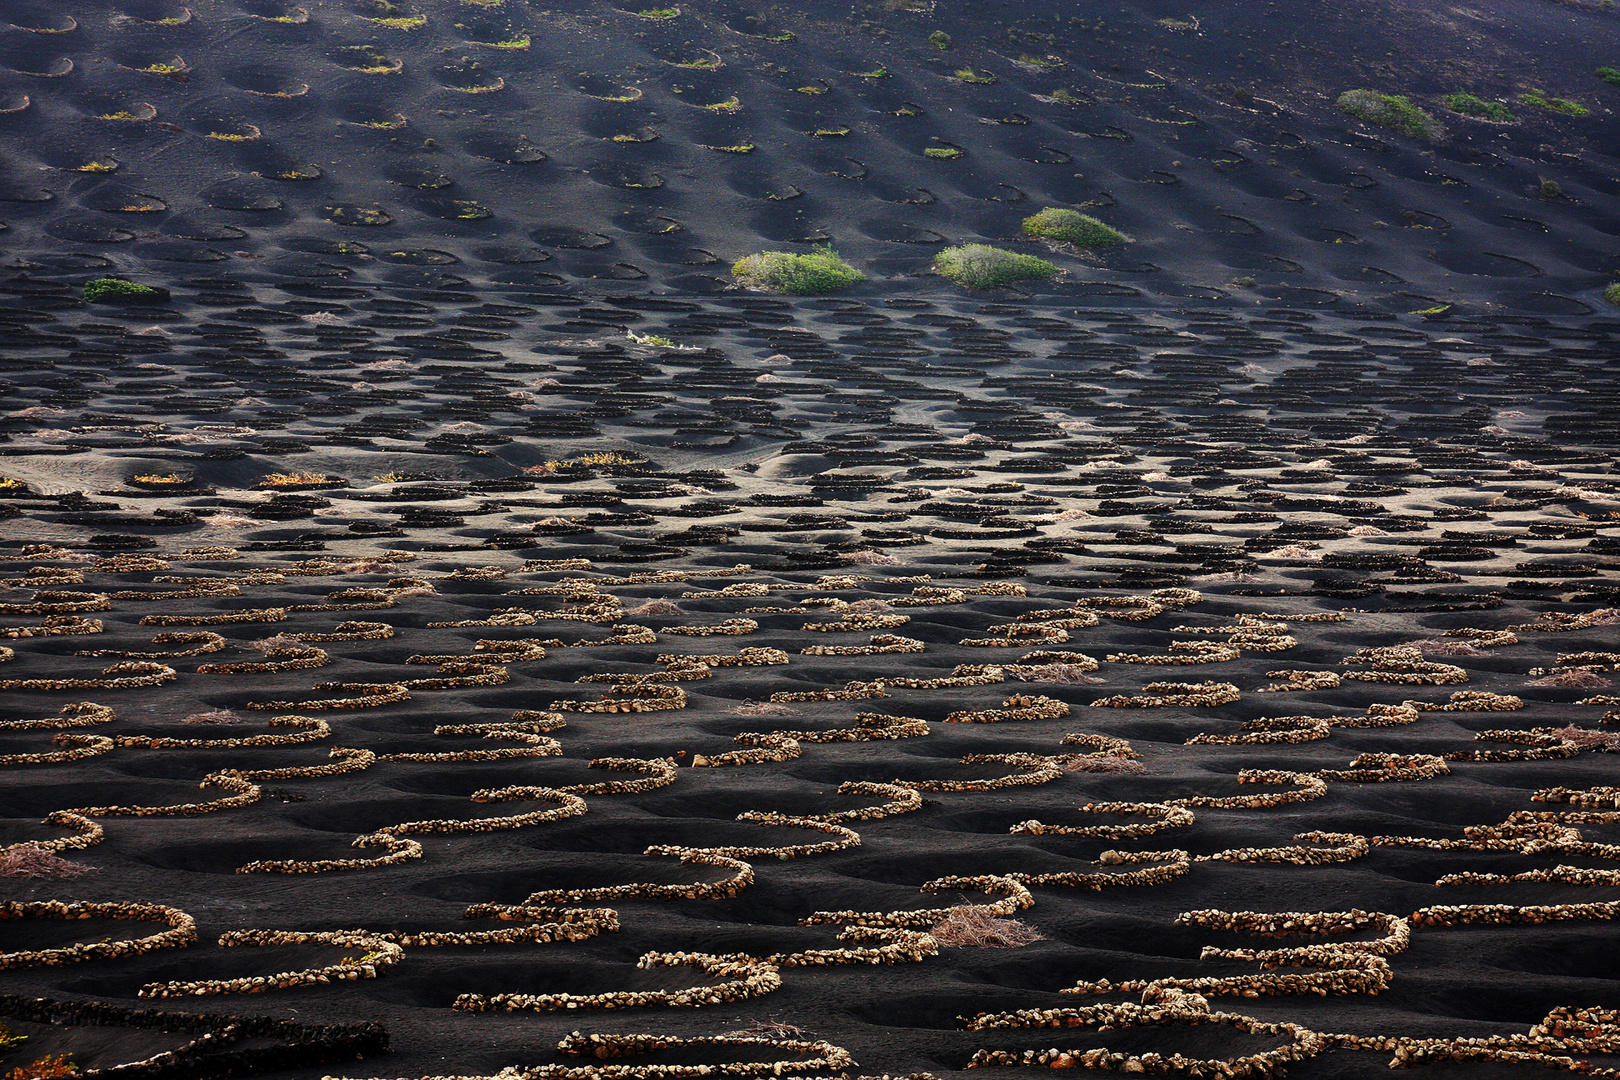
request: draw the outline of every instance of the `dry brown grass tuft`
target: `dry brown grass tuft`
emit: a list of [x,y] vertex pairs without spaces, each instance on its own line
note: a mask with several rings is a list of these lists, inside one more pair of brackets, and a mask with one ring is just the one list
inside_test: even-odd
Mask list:
[[213,527],[230,529],[259,527],[263,522],[245,515],[228,511],[220,511],[201,519],[204,523]]
[[0,852],[0,877],[42,879],[65,879],[81,877],[96,872],[96,868],[64,859],[46,849],[33,844],[21,844]]
[[1589,689],[1598,689],[1613,686],[1612,681],[1587,668],[1571,668],[1552,673],[1543,677],[1526,681],[1524,685],[1538,687]]
[[843,553],[842,558],[846,563],[864,565],[898,565],[900,560],[893,556],[882,552],[862,549]]
[[1551,733],[1564,740],[1578,744],[1584,748],[1608,752],[1620,752],[1620,732],[1611,732],[1581,728],[1571,724],[1561,729],[1555,729]]
[[653,599],[621,612],[622,617],[674,616],[684,614],[683,610],[679,605],[667,600]]
[[801,715],[800,711],[789,706],[777,703],[748,701],[730,710],[733,715],[759,717],[785,717]]
[[968,907],[953,908],[945,920],[935,925],[930,932],[942,947],[1018,948],[1045,939],[1045,935],[1019,920],[999,918],[985,913],[982,908]]
[[279,651],[303,651],[309,649],[304,643],[295,638],[285,635],[277,635],[250,642],[247,647],[266,654]]
[[773,1039],[803,1039],[806,1034],[803,1029],[795,1025],[773,1019],[768,1021],[763,1020],[755,1021],[747,1027],[735,1031],[730,1034],[754,1037],[762,1036]]
[[1414,648],[1426,655],[1465,656],[1476,656],[1485,655],[1484,651],[1466,642],[1452,639],[1423,639],[1408,643],[1410,647]]
[[1059,684],[1098,684],[1105,680],[1087,673],[1085,669],[1076,665],[1059,662],[1054,662],[1014,673],[1014,677],[1022,681],[1043,682]]
[[1137,760],[1110,755],[1101,756],[1082,756],[1066,762],[1064,766],[1066,771],[1114,774],[1141,774],[1146,772],[1146,766]]
[[243,722],[242,718],[232,710],[226,709],[218,709],[194,713],[182,718],[180,722],[186,724],[211,725],[236,724]]

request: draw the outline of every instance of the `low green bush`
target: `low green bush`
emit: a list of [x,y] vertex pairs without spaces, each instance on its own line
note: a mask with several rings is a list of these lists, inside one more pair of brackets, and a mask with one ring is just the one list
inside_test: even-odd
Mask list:
[[1071,209],[1047,207],[1022,221],[1022,228],[1026,236],[1066,241],[1083,247],[1100,247],[1127,242],[1129,237],[1095,218]]
[[88,303],[122,303],[126,304],[159,303],[169,298],[167,290],[143,285],[120,278],[104,277],[87,282],[83,289],[83,300]]
[[1612,67],[1604,66],[1596,69],[1594,73],[1597,78],[1611,85],[1620,86],[1620,70]]
[[1603,295],[1605,300],[1614,305],[1620,306],[1620,281],[1608,286],[1604,291]]
[[1452,111],[1466,116],[1498,122],[1512,122],[1517,118],[1501,101],[1487,100],[1465,92],[1459,92],[1445,96],[1442,100],[1446,107]]
[[936,30],[929,34],[928,40],[932,46],[941,51],[946,51],[950,49],[952,45],[952,39],[950,35],[941,30]]
[[1430,140],[1439,138],[1444,132],[1443,126],[1404,96],[1384,94],[1364,88],[1343,92],[1337,100],[1337,105],[1342,111],[1368,122],[1391,128],[1412,137]]
[[1523,104],[1567,116],[1582,117],[1589,115],[1591,110],[1585,106],[1572,100],[1549,96],[1541,89],[1520,94],[1518,100]]
[[971,289],[987,289],[1019,281],[1048,279],[1061,272],[1057,266],[1046,260],[981,244],[969,244],[947,248],[939,252],[934,261],[935,271],[960,286]]
[[822,246],[807,254],[773,251],[766,251],[747,256],[737,261],[732,268],[733,275],[745,284],[790,295],[813,295],[835,291],[865,281],[865,276],[847,263],[829,246]]

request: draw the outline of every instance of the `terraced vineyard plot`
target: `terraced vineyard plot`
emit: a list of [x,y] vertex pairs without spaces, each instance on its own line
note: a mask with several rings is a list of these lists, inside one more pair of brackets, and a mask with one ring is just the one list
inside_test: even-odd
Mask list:
[[[1256,317],[955,301],[595,300],[524,290],[490,296],[354,285],[312,301],[220,279],[175,286],[169,305],[120,322],[43,284],[16,285],[5,452],[0,744],[5,1022],[31,1038],[5,1062],[68,1052],[91,1068],[169,1069],[156,1036],[107,1036],[141,1021],[213,1035],[180,1051],[197,1068],[382,1076],[888,1075],[1028,1066],[1328,1077],[1402,1063],[1520,1061],[1602,1071],[1616,1052],[1612,970],[1615,646],[1612,324],[1523,318],[1448,323],[1273,308]],[[511,322],[496,342],[452,336],[468,315]]]

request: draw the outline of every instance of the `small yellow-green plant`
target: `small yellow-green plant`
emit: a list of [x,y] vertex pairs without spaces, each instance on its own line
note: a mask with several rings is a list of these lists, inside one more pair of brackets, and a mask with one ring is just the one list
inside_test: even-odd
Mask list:
[[953,147],[928,147],[923,150],[924,156],[934,159],[947,160],[955,159],[964,156],[965,152],[959,148]]
[[64,1053],[42,1058],[28,1064],[15,1067],[6,1076],[6,1080],[59,1080],[75,1075],[79,1070],[79,1066],[71,1060],[72,1054]]
[[1050,95],[1052,101],[1064,104],[1084,104],[1085,100],[1075,95],[1065,88],[1059,88]]
[[677,343],[666,336],[654,334],[638,334],[633,331],[627,331],[627,337],[632,343],[637,345],[667,348],[678,348]]
[[1482,99],[1469,93],[1459,92],[1444,96],[1441,100],[1449,110],[1463,115],[1495,122],[1510,123],[1516,119],[1514,114],[1500,101]]
[[370,18],[366,20],[378,27],[403,30],[415,30],[425,25],[427,21],[426,16],[410,16]]
[[1518,99],[1522,104],[1573,117],[1583,117],[1590,114],[1590,109],[1580,103],[1567,99],[1549,96],[1543,90],[1534,90],[1520,94]]
[[1444,132],[1443,126],[1404,96],[1387,94],[1365,89],[1357,89],[1343,92],[1336,101],[1342,111],[1365,121],[1390,128],[1412,137],[1430,140],[1438,139]]
[[327,209],[327,219],[339,224],[355,226],[382,226],[392,223],[392,217],[380,208],[334,206]]
[[701,107],[710,111],[722,113],[736,113],[742,109],[742,104],[738,96],[734,94],[729,99],[701,106]]
[[933,47],[941,51],[948,51],[952,46],[952,39],[950,35],[941,30],[936,30],[929,34],[928,41]]
[[865,276],[846,262],[829,246],[823,245],[806,254],[775,251],[760,252],[738,260],[732,267],[732,274],[745,284],[788,295],[813,295],[831,292],[865,281]]
[[161,290],[119,278],[105,277],[89,281],[84,287],[82,296],[86,303],[153,302],[162,296]]
[[1026,236],[1059,240],[1085,247],[1102,247],[1126,242],[1129,237],[1095,218],[1071,209],[1047,207],[1022,221],[1022,228]]
[[1613,67],[1605,66],[1597,68],[1594,73],[1596,77],[1608,84],[1616,86],[1620,86],[1620,70]]
[[568,460],[554,459],[539,464],[523,467],[522,472],[533,475],[553,475],[575,468],[585,468],[599,466],[627,466],[642,465],[646,463],[645,458],[617,452],[603,451],[584,454]]
[[331,482],[331,477],[322,473],[306,471],[287,473],[276,472],[268,474],[258,481],[258,485],[262,487],[274,487],[300,485],[323,484]]
[[640,17],[655,20],[670,20],[678,17],[681,13],[679,8],[658,8],[656,9],[644,9],[637,13]]
[[968,244],[944,249],[935,256],[934,270],[960,286],[971,289],[987,289],[1020,281],[1049,279],[1061,272],[1057,266],[1046,260],[981,244]]
[[1620,306],[1620,282],[1616,282],[1606,287],[1603,293],[1604,300],[1614,305]]
[[978,85],[991,85],[997,82],[997,76],[991,73],[977,71],[972,68],[962,68],[955,72],[955,77],[966,83]]

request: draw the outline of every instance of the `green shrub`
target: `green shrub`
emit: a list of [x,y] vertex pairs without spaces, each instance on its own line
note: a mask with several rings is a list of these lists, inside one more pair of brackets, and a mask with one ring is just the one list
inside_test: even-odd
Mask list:
[[963,68],[956,71],[955,76],[963,82],[976,85],[992,85],[998,81],[997,76],[991,73],[977,71],[972,68]]
[[1372,90],[1359,89],[1343,92],[1337,100],[1337,105],[1342,111],[1368,122],[1391,128],[1412,137],[1433,140],[1443,135],[1444,127],[1404,96],[1383,94]]
[[1538,191],[1542,198],[1552,200],[1562,199],[1564,193],[1560,183],[1552,179],[1543,178],[1539,180]]
[[120,278],[105,277],[89,281],[83,288],[83,299],[88,303],[138,304],[145,303],[159,303],[169,298],[166,290],[143,285]]
[[950,160],[964,156],[964,151],[954,147],[928,147],[923,150],[924,156],[935,159]]
[[1603,296],[1606,301],[1615,305],[1620,306],[1620,281],[1608,286],[1604,291]]
[[952,39],[950,35],[941,30],[935,30],[929,35],[928,40],[932,46],[941,51],[946,51],[950,49],[952,44]]
[[1446,95],[1442,100],[1446,107],[1454,112],[1472,117],[1498,122],[1514,122],[1515,116],[1502,102],[1482,99],[1474,95],[1462,92]]
[[1023,220],[1022,229],[1027,236],[1053,239],[1070,242],[1083,247],[1100,247],[1127,242],[1129,237],[1097,219],[1070,209],[1048,207]]
[[934,271],[963,287],[973,289],[987,289],[1018,281],[1049,279],[1060,272],[1056,265],[1040,258],[999,249],[983,244],[971,244],[947,248],[938,253],[934,261]]
[[1620,86],[1620,69],[1604,66],[1596,69],[1594,73],[1597,78],[1611,85]]
[[832,248],[824,245],[805,255],[776,251],[766,251],[747,256],[737,261],[732,268],[733,275],[746,284],[776,292],[792,295],[813,295],[835,291],[865,281],[865,276],[840,258]]
[[1583,117],[1589,115],[1590,111],[1586,106],[1571,100],[1548,96],[1544,90],[1534,90],[1520,95],[1518,99],[1523,104],[1572,117]]

